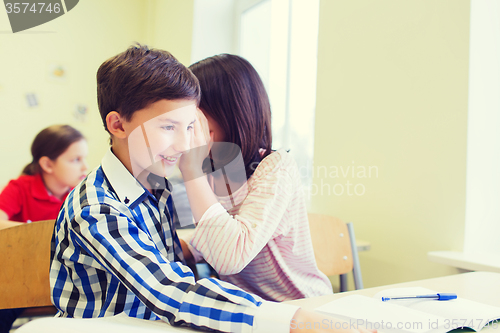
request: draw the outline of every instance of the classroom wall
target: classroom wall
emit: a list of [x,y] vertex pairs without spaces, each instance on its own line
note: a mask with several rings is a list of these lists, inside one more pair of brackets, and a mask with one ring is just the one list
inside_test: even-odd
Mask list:
[[[0,64],[0,115],[1,119],[0,144],[2,159],[0,166],[0,187],[10,179],[18,176],[23,166],[31,161],[30,146],[35,135],[42,129],[53,124],[67,123],[82,131],[89,141],[89,153],[88,162],[91,169],[98,165],[108,146],[108,136],[104,130],[97,106],[95,76],[99,65],[108,58],[122,51],[135,41],[141,41],[145,34],[145,6],[141,2],[134,0],[87,0],[79,2],[71,11],[56,19],[38,27],[22,32],[12,34],[5,10],[0,12],[0,30],[5,33],[0,34],[1,59]],[[66,78],[57,81],[47,73],[55,65],[63,65],[66,71]],[[77,104],[85,105],[88,109],[85,121],[78,120],[73,115]],[[26,93],[35,93],[40,105],[34,108],[28,107],[25,97]]]
[[[97,106],[95,75],[98,68],[103,61],[117,54],[136,42],[145,43],[154,47],[168,49],[182,62],[189,64],[191,51],[192,1],[136,0],[87,0],[79,2],[75,8],[61,17],[26,31],[12,34],[6,11],[0,11],[0,150],[2,157],[0,164],[0,189],[10,180],[18,176],[23,166],[31,161],[30,146],[35,135],[42,129],[52,124],[67,123],[82,131],[89,141],[89,154],[88,161],[90,169],[98,166],[108,146],[108,135],[104,130]],[[65,67],[67,77],[59,80],[48,74],[55,65]],[[39,107],[28,108],[25,96],[28,92],[37,95]],[[78,104],[88,107],[85,121],[73,115]]]
[[[371,242],[371,251],[359,253],[366,287],[455,273],[454,269],[427,261],[426,252],[433,250],[461,250],[464,228],[469,12],[469,0],[349,0],[323,0],[320,7],[318,73],[314,163],[313,174],[316,193],[312,198],[311,211],[336,215],[355,224],[357,237]],[[23,33],[11,34],[6,14],[0,10],[0,120],[0,149],[2,156],[0,167],[0,186],[19,174],[22,167],[30,161],[29,147],[34,136],[39,130],[53,123],[68,123],[83,131],[88,138],[90,147],[89,163],[92,168],[98,165],[107,147],[108,136],[103,130],[96,103],[95,72],[102,62],[137,41],[169,50],[184,64],[190,64],[193,11],[193,1],[155,0],[84,0],[65,16]],[[63,82],[50,80],[46,72],[53,63],[66,65],[67,77]],[[77,121],[72,114],[77,103],[89,106],[86,122]],[[27,108],[24,94],[35,92],[41,104],[38,108]]]
[[175,0],[149,0],[147,24],[148,34],[147,38],[149,43],[156,48],[164,49],[170,52],[182,63],[188,67],[191,63],[191,46],[193,27],[194,0],[185,0],[181,1]]
[[317,191],[311,203],[312,211],[336,215],[354,223],[357,237],[371,242],[371,251],[359,253],[365,287],[440,276],[457,272],[454,268],[428,262],[426,252],[436,250],[461,250],[464,236],[465,204],[465,179],[468,79],[469,1],[465,0],[353,0],[347,1],[328,0],[320,2],[317,101],[315,124],[314,181]]

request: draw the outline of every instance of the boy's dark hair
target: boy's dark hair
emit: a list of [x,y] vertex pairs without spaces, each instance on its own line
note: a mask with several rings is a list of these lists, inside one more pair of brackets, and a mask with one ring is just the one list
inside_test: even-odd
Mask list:
[[54,161],[67,150],[70,145],[78,141],[85,139],[81,132],[68,125],[54,125],[44,129],[36,135],[31,146],[32,162],[25,166],[21,174],[24,175],[34,175],[41,172],[39,161],[41,157],[45,156]]
[[[264,86],[257,72],[249,62],[243,58],[235,55],[222,54],[207,58],[190,66],[191,70],[198,79],[201,87],[201,99],[199,107],[203,112],[211,117],[221,128],[225,134],[224,142],[233,143],[240,147],[245,166],[247,178],[251,176],[259,162],[265,157],[271,153],[272,140],[271,127],[271,115],[269,99]],[[263,156],[259,153],[260,148],[265,150]]]
[[199,101],[200,95],[200,90],[197,78],[169,52],[163,50],[151,49],[144,45],[138,44],[130,47],[125,51],[105,61],[97,71],[97,92],[98,106],[105,129],[108,130],[106,124],[106,118],[109,112],[117,111],[126,121],[130,121],[134,112],[144,108],[157,101],[164,99],[168,100],[185,99]]

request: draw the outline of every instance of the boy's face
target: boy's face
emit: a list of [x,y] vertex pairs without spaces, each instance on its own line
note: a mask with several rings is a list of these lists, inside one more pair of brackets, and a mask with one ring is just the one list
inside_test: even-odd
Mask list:
[[134,113],[131,120],[127,122],[123,122],[123,127],[128,136],[128,146],[130,159],[132,170],[130,170],[135,178],[143,178],[138,175],[146,173],[153,173],[159,176],[166,177],[172,173],[182,153],[190,148],[191,137],[193,133],[194,122],[196,121],[196,105],[194,101],[188,100],[160,100]]

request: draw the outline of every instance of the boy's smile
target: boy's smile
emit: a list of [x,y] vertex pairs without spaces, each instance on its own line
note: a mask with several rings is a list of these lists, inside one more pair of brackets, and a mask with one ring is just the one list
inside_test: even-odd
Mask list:
[[153,103],[143,109],[134,112],[131,121],[120,120],[123,131],[120,140],[113,140],[113,151],[133,176],[139,180],[144,186],[149,187],[146,180],[147,174],[152,173],[162,177],[167,177],[173,170],[183,152],[189,150],[194,123],[196,119],[196,103],[191,100],[167,100],[163,99]]

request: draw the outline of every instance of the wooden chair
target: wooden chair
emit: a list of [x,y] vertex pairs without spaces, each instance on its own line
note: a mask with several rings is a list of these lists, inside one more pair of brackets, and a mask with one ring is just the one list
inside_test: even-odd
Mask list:
[[351,223],[345,223],[340,219],[332,216],[310,213],[308,216],[312,241],[314,252],[318,267],[325,275],[329,276],[336,275],[340,275],[340,291],[347,291],[347,274],[352,271],[356,290],[363,288],[361,272],[353,227]]
[[25,224],[0,230],[0,309],[17,308],[27,308],[20,317],[30,317],[55,314],[57,310],[52,304],[50,296],[49,274],[50,260],[50,244],[55,221],[49,220]]

